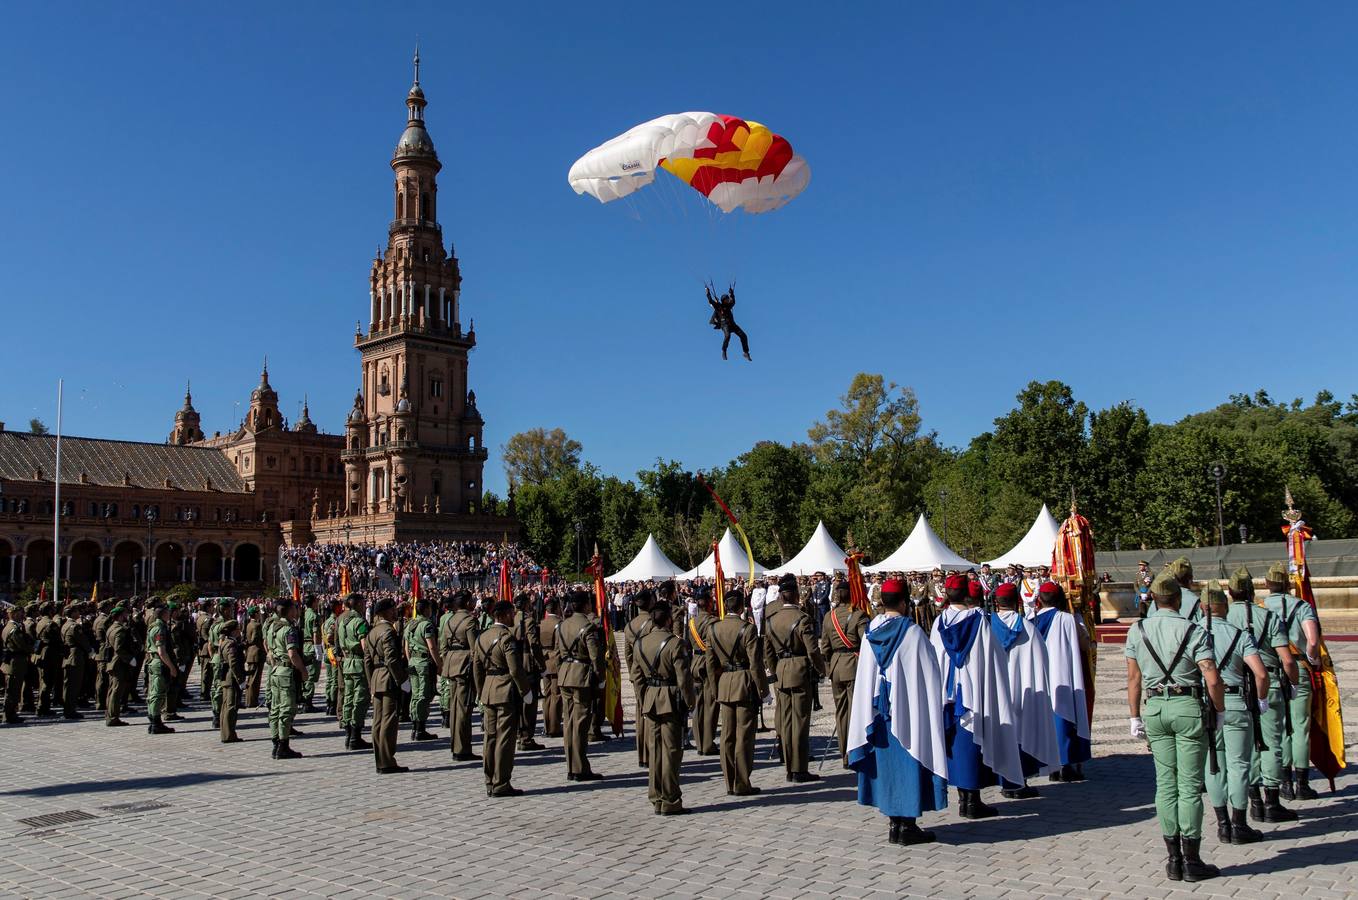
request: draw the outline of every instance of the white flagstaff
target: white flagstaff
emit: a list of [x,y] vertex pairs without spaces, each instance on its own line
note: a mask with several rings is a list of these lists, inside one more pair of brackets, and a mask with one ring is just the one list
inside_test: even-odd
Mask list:
[[59,534],[61,510],[60,492],[61,480],[61,436],[62,432],[63,380],[59,378],[57,402],[55,464],[54,484],[53,555],[53,601],[60,610],[60,564],[61,560]]

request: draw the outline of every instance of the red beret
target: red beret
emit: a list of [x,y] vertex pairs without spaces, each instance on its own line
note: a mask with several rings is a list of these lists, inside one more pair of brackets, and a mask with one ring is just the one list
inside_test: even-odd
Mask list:
[[1009,600],[1016,599],[1019,593],[1017,586],[1010,582],[1004,582],[997,586],[994,597],[998,600]]
[[954,573],[948,575],[945,580],[944,586],[946,590],[959,589],[966,589],[967,585],[967,579],[961,574]]
[[1061,593],[1061,589],[1059,585],[1052,581],[1046,581],[1039,587],[1039,593],[1046,594],[1057,594]]
[[881,590],[883,594],[889,594],[904,593],[907,589],[905,584],[902,580],[895,578],[889,578],[881,584]]
[[973,599],[984,599],[984,589],[978,581],[971,581],[968,587],[969,596]]

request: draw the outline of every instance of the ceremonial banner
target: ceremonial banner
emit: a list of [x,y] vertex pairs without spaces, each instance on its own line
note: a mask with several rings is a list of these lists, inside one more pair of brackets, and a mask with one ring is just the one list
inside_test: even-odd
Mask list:
[[348,565],[343,565],[340,571],[340,596],[344,597],[352,593],[351,573]]
[[1070,515],[1060,527],[1053,551],[1051,578],[1063,588],[1070,606],[1070,612],[1083,622],[1088,641],[1082,661],[1088,711],[1091,721],[1094,708],[1098,611],[1100,601],[1092,529],[1087,519],[1079,514],[1072,495]]
[[623,713],[621,701],[621,665],[616,646],[604,580],[602,559],[596,545],[595,552],[586,570],[593,576],[593,589],[596,605],[596,612],[602,632],[605,660],[604,709],[616,737],[623,733]]
[[293,575],[291,587],[291,595],[293,603],[300,605],[302,601],[301,585],[299,576]]
[[423,596],[420,574],[418,566],[416,566],[412,569],[410,603],[410,609],[409,618],[413,619],[416,615],[416,610],[418,602]]
[[753,590],[755,579],[755,562],[749,541],[737,518],[718,494],[705,480],[700,473],[697,480],[705,488],[727,517],[740,539],[747,556],[750,568],[747,586],[747,592]]
[[725,618],[724,596],[724,575],[721,564],[719,548],[719,542],[713,542],[714,571],[714,600],[717,618],[720,620]]
[[498,588],[497,595],[499,600],[512,602],[513,598],[512,586],[509,572],[508,561],[502,558],[500,562],[500,568],[498,580]]
[[846,556],[845,561],[848,571],[847,578],[850,591],[851,606],[862,611],[871,618],[873,613],[871,607],[861,569],[862,553],[854,550]]

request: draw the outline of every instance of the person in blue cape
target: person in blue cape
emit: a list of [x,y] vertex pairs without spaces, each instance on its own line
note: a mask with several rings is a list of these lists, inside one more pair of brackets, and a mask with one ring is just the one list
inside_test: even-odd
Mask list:
[[1084,781],[1083,763],[1091,759],[1090,728],[1087,676],[1084,651],[1088,637],[1084,633],[1079,620],[1064,609],[1066,602],[1063,588],[1051,581],[1043,584],[1038,594],[1038,610],[1033,620],[1034,626],[1044,639],[1048,654],[1050,679],[1061,768],[1050,776],[1055,781]]
[[917,819],[924,812],[946,808],[947,753],[942,720],[942,690],[939,668],[923,630],[909,618],[909,589],[903,581],[889,578],[881,587],[882,612],[870,624],[859,654],[848,735],[849,767],[858,774],[858,803],[875,807],[889,818],[889,843],[911,845],[936,841],[936,833],[918,828]]
[[991,629],[988,615],[980,608],[980,598],[970,605],[968,582],[964,575],[952,574],[945,583],[945,596],[948,606],[936,620],[931,638],[943,679],[943,708],[948,754],[949,781],[959,792],[959,816],[969,819],[990,818],[1000,811],[982,801],[980,790],[996,783],[997,778],[1020,785],[1024,779],[1018,741],[1018,725],[1013,707],[1006,657]]

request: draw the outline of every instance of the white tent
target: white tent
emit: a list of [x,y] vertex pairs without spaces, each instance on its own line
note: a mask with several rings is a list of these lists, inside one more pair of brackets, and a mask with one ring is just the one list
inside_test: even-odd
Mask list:
[[922,571],[929,571],[936,567],[948,569],[967,569],[976,565],[957,555],[940,539],[930,526],[922,513],[913,530],[901,546],[893,553],[875,565],[864,567],[865,572],[874,573]]
[[[738,579],[746,577],[750,574],[750,562],[743,548],[727,527],[719,543],[723,573],[727,578]],[[709,554],[697,567],[676,577],[680,580],[692,580],[700,577],[709,579],[715,577],[715,568],[713,554]],[[755,561],[754,572],[756,576],[767,575],[768,569]]]
[[1039,514],[1027,533],[1010,551],[986,563],[994,568],[1002,568],[1012,564],[1022,565],[1026,568],[1040,566],[1051,566],[1053,553],[1060,526],[1044,503]]
[[648,538],[636,556],[622,570],[603,579],[607,582],[615,583],[619,582],[670,579],[682,575],[683,571],[666,556],[658,545],[652,534],[648,534]]
[[811,575],[817,572],[830,573],[836,571],[847,572],[845,561],[846,553],[835,542],[822,522],[818,522],[817,528],[805,546],[788,562],[769,571],[769,575],[780,575],[789,573],[799,576]]

